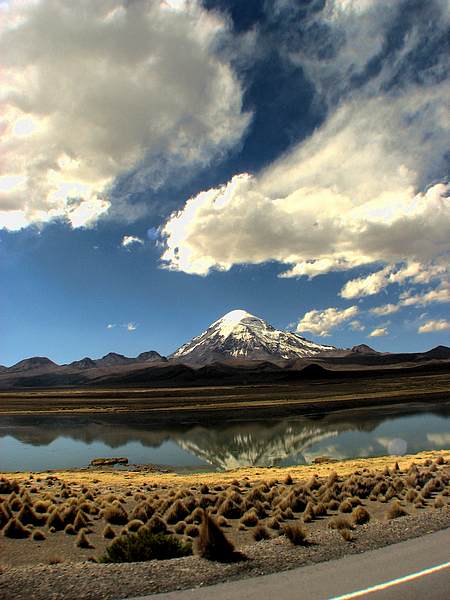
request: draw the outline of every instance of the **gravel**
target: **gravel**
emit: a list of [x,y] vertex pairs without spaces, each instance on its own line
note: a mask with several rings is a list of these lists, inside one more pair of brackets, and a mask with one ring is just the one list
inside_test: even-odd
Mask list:
[[194,556],[166,561],[152,561],[144,563],[112,564],[98,564],[91,562],[31,566],[23,568],[0,567],[0,599],[5,600],[116,600],[142,595],[203,586],[228,580],[233,580],[282,571],[303,565],[312,564],[366,551],[450,527],[450,511],[448,506],[434,511],[404,517],[387,522],[374,521],[355,528],[353,541],[345,542],[338,532],[333,530],[317,530],[309,533],[309,542],[308,546],[294,547],[282,536],[271,540],[262,541],[240,549],[247,557],[247,561],[231,564],[223,564],[207,561]]

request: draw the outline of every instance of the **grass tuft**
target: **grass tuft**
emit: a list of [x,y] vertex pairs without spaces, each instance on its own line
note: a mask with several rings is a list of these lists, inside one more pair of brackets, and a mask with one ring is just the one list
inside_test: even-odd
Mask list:
[[283,533],[289,540],[293,545],[305,545],[307,542],[307,533],[304,528],[297,524],[288,524],[283,527]]
[[271,536],[269,530],[263,525],[259,525],[252,531],[253,539],[256,541],[260,541],[264,540],[271,539]]
[[390,507],[388,509],[386,513],[387,518],[391,520],[397,518],[408,515],[408,512],[402,507],[398,501],[394,501]]
[[195,550],[197,555],[208,560],[223,562],[235,562],[244,559],[242,555],[236,551],[233,544],[225,535],[217,523],[208,512],[205,512],[203,518],[198,537],[195,544]]
[[6,525],[3,530],[3,535],[8,538],[19,539],[28,538],[30,535],[30,530],[24,527],[22,523],[16,518],[11,518]]

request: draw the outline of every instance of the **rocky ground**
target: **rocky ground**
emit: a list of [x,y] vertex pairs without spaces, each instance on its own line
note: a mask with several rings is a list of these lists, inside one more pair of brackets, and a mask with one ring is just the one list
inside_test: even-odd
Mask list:
[[[366,550],[450,526],[449,496],[450,490],[450,456],[448,452],[421,453],[414,457],[376,459],[289,469],[249,469],[232,473],[184,476],[137,473],[94,472],[31,474],[13,474],[0,481],[0,597],[5,598],[98,598],[113,599],[207,584],[217,581],[276,571]],[[95,562],[114,538],[123,538],[140,529],[163,531],[184,543],[195,543],[202,528],[203,509],[209,511],[227,537],[246,558],[242,562],[223,564],[192,556],[170,560],[120,564],[99,564]],[[307,539],[295,547],[286,536],[288,526],[299,527]]]

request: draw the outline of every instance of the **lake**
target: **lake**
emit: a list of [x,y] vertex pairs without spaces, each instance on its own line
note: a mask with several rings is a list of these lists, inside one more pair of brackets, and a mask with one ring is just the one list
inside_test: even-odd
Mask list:
[[179,469],[198,470],[210,469],[221,470],[245,466],[286,466],[311,463],[318,456],[328,456],[336,459],[394,454],[414,453],[425,450],[450,449],[450,403],[428,406],[419,403],[407,406],[394,406],[368,410],[344,410],[331,413],[254,421],[235,420],[218,423],[213,421],[187,425],[167,423],[163,426],[153,423],[150,417],[144,413],[135,414],[74,416],[2,416],[0,422],[0,471],[18,471],[84,467],[95,457],[127,456],[130,463],[169,466]]

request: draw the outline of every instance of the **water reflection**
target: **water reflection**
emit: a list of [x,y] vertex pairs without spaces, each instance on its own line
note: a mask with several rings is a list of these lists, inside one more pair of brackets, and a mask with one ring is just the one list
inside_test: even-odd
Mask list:
[[212,466],[218,469],[229,469],[241,466],[262,466],[304,464],[321,455],[339,458],[377,455],[401,451],[412,452],[450,447],[450,404],[431,407],[417,406],[413,411],[395,407],[381,410],[341,411],[326,415],[259,421],[236,421],[220,424],[203,423],[196,425],[157,425],[149,417],[116,415],[80,417],[4,417],[0,426],[0,470],[30,470],[84,466],[95,456],[126,455],[132,463],[149,463],[198,468],[204,466]]

